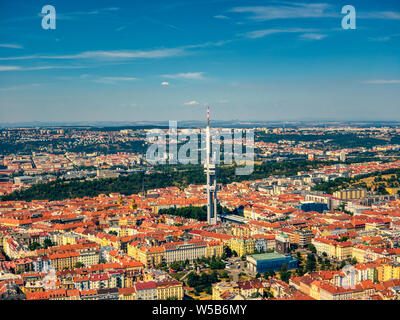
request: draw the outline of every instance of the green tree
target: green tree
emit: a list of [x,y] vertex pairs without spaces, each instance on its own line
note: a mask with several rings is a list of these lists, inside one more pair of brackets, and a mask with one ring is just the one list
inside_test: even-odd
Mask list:
[[228,258],[232,257],[232,253],[233,255],[232,251],[229,246],[225,246],[224,249],[224,253],[227,258]]
[[55,242],[54,244],[49,238],[46,238],[43,243],[43,248],[46,249],[50,247],[55,246]]
[[314,254],[318,253],[317,252],[317,251],[314,245],[313,244],[309,244],[308,247],[309,250]]
[[280,279],[285,282],[288,283],[289,283],[289,280],[291,276],[291,272],[289,272],[287,268],[287,264],[283,264],[280,269]]
[[41,248],[40,244],[36,242],[34,242],[29,245],[29,250],[33,251]]
[[316,270],[316,260],[314,255],[312,254],[308,254],[307,257],[306,264],[305,269],[306,267],[306,272],[311,272]]

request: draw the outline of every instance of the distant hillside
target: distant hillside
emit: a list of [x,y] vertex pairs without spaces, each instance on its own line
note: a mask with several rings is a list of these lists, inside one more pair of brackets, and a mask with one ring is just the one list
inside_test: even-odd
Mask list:
[[369,190],[375,190],[379,194],[387,194],[388,192],[386,188],[400,188],[400,169],[390,169],[385,171],[371,173],[350,178],[339,178],[332,181],[326,182],[321,183],[314,187],[314,190],[319,191],[323,191],[327,193],[332,194],[336,191],[344,189],[355,188],[363,188]]

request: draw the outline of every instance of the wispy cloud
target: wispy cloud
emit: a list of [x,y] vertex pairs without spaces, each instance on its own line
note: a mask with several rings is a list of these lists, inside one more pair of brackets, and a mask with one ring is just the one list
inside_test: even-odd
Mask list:
[[127,28],[129,26],[126,25],[124,26],[122,26],[115,29],[115,31],[119,32]]
[[[74,20],[80,17],[85,16],[90,16],[99,15],[105,13],[114,12],[120,10],[120,8],[116,7],[110,7],[106,8],[103,8],[86,11],[77,11],[73,12],[61,13],[57,12],[57,20]],[[45,15],[41,12],[37,14],[41,17]]]
[[174,57],[182,56],[190,54],[189,50],[196,49],[200,49],[212,47],[219,47],[239,39],[234,40],[224,40],[213,42],[207,42],[198,44],[188,45],[172,48],[167,48],[144,50],[103,50],[85,51],[73,54],[55,55],[30,55],[20,56],[0,57],[0,61],[33,60],[75,60],[79,59],[92,60],[118,60],[141,59],[154,59]]
[[165,81],[160,84],[163,86],[169,86],[169,82],[165,82]]
[[238,35],[241,36],[246,37],[251,39],[262,38],[269,35],[281,33],[300,33],[311,32],[315,32],[318,30],[317,29],[297,28],[288,28],[286,29],[269,29],[257,30],[245,33]]
[[0,72],[3,71],[12,71],[19,70],[22,68],[18,66],[0,66]]
[[219,19],[221,19],[226,20],[231,19],[231,18],[225,15],[215,15],[214,18]]
[[144,50],[124,50],[102,51],[87,51],[75,54],[69,55],[35,55],[12,57],[6,57],[0,58],[0,61],[15,60],[22,60],[45,59],[63,60],[84,59],[97,59],[102,60],[109,59],[107,60],[116,59],[149,59],[171,57],[181,55],[184,53],[184,50],[180,48],[174,48],[170,49]]
[[370,84],[400,84],[400,79],[386,80],[388,79],[377,79],[375,80],[368,80],[363,82],[363,83]]
[[11,66],[0,66],[0,71],[37,71],[42,70],[61,69],[74,69],[87,68],[84,66],[65,66],[61,65],[57,66],[52,65],[54,66],[37,66],[31,67]]
[[195,105],[199,105],[199,102],[198,102],[194,100],[191,101],[183,103],[185,104],[183,105],[191,106]]
[[23,46],[16,44],[0,44],[0,47],[8,48],[17,49],[23,49]]
[[230,9],[230,12],[237,13],[242,13],[249,14],[248,18],[252,20],[263,21],[277,19],[306,18],[336,17],[340,14],[334,11],[332,6],[328,4],[324,3],[307,4],[305,3],[293,3],[281,2],[281,4],[266,6],[241,6]]
[[26,84],[14,86],[6,87],[2,87],[1,86],[0,91],[14,91],[18,90],[31,88],[40,86],[43,84],[37,83],[33,83],[31,84]]
[[169,74],[162,75],[162,77],[173,79],[182,79],[199,80],[203,80],[206,78],[202,75],[205,73],[201,72],[187,72],[187,73]]
[[369,37],[368,40],[373,41],[380,42],[384,42],[389,41],[393,38],[398,37],[400,36],[400,34],[392,34],[390,35],[378,37]]
[[[340,11],[340,7],[335,6],[327,3],[307,3],[280,1],[273,1],[274,4],[263,6],[238,6],[232,8],[227,12],[239,14],[244,14],[246,19],[260,22],[261,21],[265,21],[277,19],[289,19],[312,18],[338,18],[343,17]],[[368,12],[364,11],[357,11],[357,18],[368,19],[400,20],[400,11],[391,11],[372,11]],[[214,16],[222,19],[226,15],[222,15]]]
[[327,35],[326,34],[312,33],[306,33],[301,35],[300,34],[300,38],[306,40],[321,40],[327,37]]
[[379,19],[396,20],[400,20],[400,12],[392,11],[378,11],[374,12],[363,12],[357,13],[357,18],[372,19]]
[[138,79],[134,77],[102,77],[100,78],[92,80],[95,82],[109,84],[115,84],[119,82],[121,82],[134,81]]

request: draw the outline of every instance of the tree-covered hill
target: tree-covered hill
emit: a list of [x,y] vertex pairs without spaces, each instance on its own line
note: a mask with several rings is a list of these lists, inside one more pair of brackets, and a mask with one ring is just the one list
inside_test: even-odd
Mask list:
[[[63,180],[61,179],[43,184],[36,184],[25,190],[17,191],[2,197],[3,201],[23,200],[27,201],[36,200],[60,200],[71,198],[93,197],[100,194],[119,193],[126,195],[138,193],[145,189],[163,188],[169,186],[176,186],[181,188],[191,184],[205,184],[206,180],[202,166],[198,165],[172,167],[166,166],[156,172],[150,174],[140,173],[136,173],[115,178],[92,180]],[[306,170],[328,164],[326,162],[296,161],[284,162],[264,163],[260,165],[255,165],[252,175],[235,175],[235,167],[220,167],[218,175],[218,183],[226,184],[237,181],[261,179],[273,175],[289,176],[296,175],[298,171]]]

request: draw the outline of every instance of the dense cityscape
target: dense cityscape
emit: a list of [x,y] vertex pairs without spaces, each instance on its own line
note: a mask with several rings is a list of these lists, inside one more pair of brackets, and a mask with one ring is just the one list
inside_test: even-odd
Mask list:
[[89,318],[142,317],[157,319],[228,317],[253,320],[262,317],[306,318],[316,311],[323,320],[329,315],[361,317],[371,307],[381,315],[390,313],[389,305],[396,307],[400,298],[400,8],[399,0],[303,1],[269,0],[85,0],[19,1],[1,0],[0,5],[0,307],[3,317],[78,317],[88,313]]
[[[200,165],[151,165],[146,160],[146,132],[150,130],[163,131],[169,135],[169,129],[129,128],[23,128],[2,129],[0,228],[0,293],[2,299],[53,300],[341,300],[398,300],[400,285],[400,201],[398,197],[400,172],[399,145],[400,130],[398,126],[379,124],[370,127],[357,125],[335,126],[256,127],[254,147],[255,169],[250,176],[232,176],[232,165],[221,164],[216,170],[216,221],[208,220],[208,190],[205,186],[207,173]],[[111,145],[119,150],[128,142],[137,143],[137,152],[104,152],[103,147]],[[89,145],[91,149],[87,152],[71,149]],[[178,129],[179,133],[191,131],[198,133],[198,129]],[[125,189],[121,192],[121,179],[127,179]],[[111,186],[105,193],[103,185]],[[214,128],[214,134],[224,128]]]

